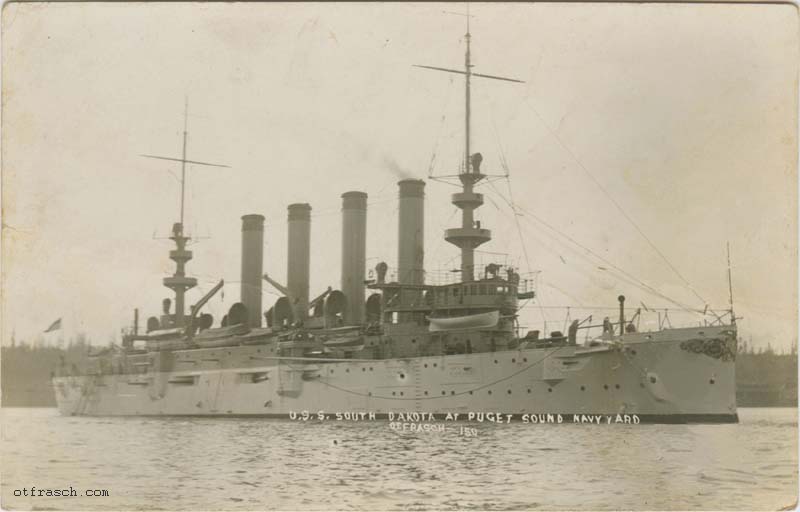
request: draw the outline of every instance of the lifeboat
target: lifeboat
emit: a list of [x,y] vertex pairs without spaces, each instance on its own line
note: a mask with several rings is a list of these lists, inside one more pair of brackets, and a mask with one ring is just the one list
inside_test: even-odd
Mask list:
[[434,318],[428,317],[430,323],[429,330],[431,332],[471,329],[482,329],[495,327],[499,322],[500,315],[498,310],[484,313],[457,317]]

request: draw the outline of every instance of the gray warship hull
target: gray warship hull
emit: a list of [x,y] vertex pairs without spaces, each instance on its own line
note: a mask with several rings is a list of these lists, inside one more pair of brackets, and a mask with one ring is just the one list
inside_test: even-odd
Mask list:
[[56,377],[54,383],[59,410],[63,415],[108,416],[247,416],[280,417],[306,414],[335,417],[336,413],[374,413],[377,417],[406,412],[457,413],[464,420],[469,412],[504,413],[519,419],[526,415],[561,414],[566,423],[585,415],[626,415],[642,422],[737,422],[734,373],[735,341],[728,326],[707,326],[630,334],[608,343],[520,349],[492,352],[392,359],[338,360],[276,356],[274,343],[153,352],[137,356],[142,373]]
[[[639,332],[642,309],[626,320],[624,295],[619,295],[619,322],[604,317],[601,325],[591,325],[593,316],[575,320],[568,310],[563,324],[567,332],[531,330],[523,335],[519,316],[525,302],[536,298],[537,275],[496,259],[500,253],[485,253],[489,260],[476,263],[476,250],[492,239],[492,233],[474,216],[485,196],[475,189],[493,178],[482,170],[483,154],[471,152],[470,77],[520,82],[516,79],[473,73],[468,31],[463,71],[424,65],[418,67],[464,75],[465,91],[465,149],[456,175],[428,176],[460,187],[450,201],[461,213],[461,223],[444,231],[444,240],[460,250],[460,265],[430,272],[425,269],[425,180],[408,178],[398,181],[397,267],[392,272],[384,260],[366,273],[367,192],[352,190],[342,193],[341,280],[337,291],[331,285],[313,300],[310,294],[311,204],[298,202],[287,206],[287,264],[285,285],[264,272],[264,215],[242,215],[240,302],[234,303],[218,324],[202,308],[224,285],[224,279],[187,309],[187,294],[198,282],[186,274],[186,265],[193,257],[183,225],[185,164],[219,166],[187,158],[185,113],[182,158],[142,155],[182,163],[180,220],[172,226],[174,274],[162,280],[176,298],[162,300],[162,315],[148,317],[145,334],[140,334],[137,308],[132,329],[124,334],[121,347],[112,346],[94,357],[86,369],[67,372],[62,365],[53,381],[60,411],[66,415],[111,416],[146,415],[309,417],[326,419],[330,415],[455,414],[470,420],[470,413],[499,413],[525,420],[553,415],[567,421],[598,415],[618,416],[624,421],[677,421],[737,422],[734,370],[736,331],[731,290],[728,326],[714,310],[691,308],[656,292],[686,312],[700,314],[705,323],[689,328],[672,328],[667,309],[659,310],[659,331]],[[282,295],[265,312],[262,303],[262,284],[265,280]],[[616,269],[625,282],[631,282],[630,273]],[[640,281],[638,287],[652,293],[653,288]],[[589,337],[593,328],[603,328],[599,336]]]

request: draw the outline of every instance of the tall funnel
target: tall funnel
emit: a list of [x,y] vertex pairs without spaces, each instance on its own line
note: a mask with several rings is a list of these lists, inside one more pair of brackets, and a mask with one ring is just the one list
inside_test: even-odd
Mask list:
[[248,323],[249,327],[260,327],[262,323],[262,292],[263,252],[264,216],[257,214],[251,214],[242,216],[242,248],[241,271],[241,286],[240,301],[247,307]]
[[399,190],[398,271],[398,282],[402,284],[422,284],[424,280],[424,190],[425,184],[423,180],[407,179],[398,182]]
[[347,299],[345,322],[352,325],[362,323],[364,318],[365,296],[366,244],[366,232],[367,194],[359,191],[351,191],[342,194],[342,254],[341,289]]
[[304,203],[288,205],[288,253],[287,276],[287,287],[290,294],[297,320],[303,320],[307,317],[309,300],[310,239],[310,219],[311,205]]

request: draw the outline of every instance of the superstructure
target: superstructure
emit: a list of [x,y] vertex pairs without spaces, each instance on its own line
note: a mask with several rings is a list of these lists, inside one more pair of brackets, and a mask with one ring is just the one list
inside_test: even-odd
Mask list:
[[[461,185],[450,201],[461,210],[461,224],[446,230],[443,237],[461,251],[460,266],[445,281],[426,272],[424,265],[425,181],[408,179],[398,182],[398,254],[394,269],[382,261],[368,270],[366,254],[367,194],[357,190],[342,193],[342,266],[338,289],[330,287],[312,298],[309,283],[311,205],[302,203],[288,205],[288,265],[285,285],[263,270],[264,216],[252,214],[242,216],[241,297],[218,323],[202,307],[225,284],[221,281],[186,311],[185,292],[197,283],[185,271],[193,253],[187,249],[181,198],[181,218],[172,228],[174,273],[162,283],[174,292],[175,302],[165,298],[160,316],[151,316],[140,330],[138,316],[120,346],[94,355],[88,368],[76,375],[62,368],[53,380],[60,411],[66,415],[235,415],[280,417],[301,411],[389,413],[398,412],[458,413],[497,412],[512,414],[613,415],[634,415],[643,422],[737,422],[734,374],[736,350],[735,316],[706,325],[638,332],[634,320],[626,320],[624,296],[619,296],[619,318],[591,326],[575,319],[564,332],[519,331],[519,300],[535,300],[534,280],[514,268],[496,263],[475,264],[475,249],[491,241],[491,231],[475,220],[474,213],[483,203],[483,195],[475,190],[485,178],[481,154],[470,152],[470,80],[474,77],[519,82],[514,79],[474,73],[470,59],[470,33],[466,33],[465,70],[420,66],[465,76],[465,151],[455,178]],[[265,312],[262,303],[262,287],[269,284],[283,295]],[[155,157],[180,162],[185,176],[185,164],[217,165],[186,160],[185,132],[182,158]],[[579,342],[578,331],[593,330]]]

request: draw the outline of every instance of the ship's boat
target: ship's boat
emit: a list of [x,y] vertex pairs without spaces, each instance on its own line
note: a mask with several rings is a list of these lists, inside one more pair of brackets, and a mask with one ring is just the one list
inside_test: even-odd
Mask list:
[[250,330],[248,326],[244,324],[240,324],[232,326],[206,330],[194,336],[193,341],[197,346],[206,348],[227,346],[240,343],[240,339],[234,338],[243,335],[249,334]]
[[500,318],[499,311],[489,311],[491,312],[479,313],[465,316],[434,318],[429,317],[429,331],[434,332],[470,329],[487,329],[497,327]]
[[[186,311],[186,292],[198,284],[184,269],[192,257],[182,218],[172,226],[174,273],[162,281],[175,295],[162,303],[162,315],[148,318],[146,333],[139,333],[137,309],[133,328],[124,336],[122,345],[94,355],[82,371],[60,367],[53,378],[59,410],[66,415],[240,415],[281,417],[301,412],[359,411],[387,415],[398,412],[436,413],[504,412],[520,420],[561,413],[565,422],[603,414],[618,421],[701,422],[737,422],[734,370],[737,338],[734,310],[694,312],[711,319],[696,326],[673,328],[664,314],[657,330],[639,332],[641,309],[626,319],[625,296],[618,297],[619,319],[594,322],[591,316],[573,321],[561,331],[520,333],[520,301],[536,300],[535,276],[496,262],[475,264],[475,249],[491,240],[491,232],[473,218],[485,198],[474,189],[489,180],[482,168],[482,154],[470,152],[470,79],[517,80],[475,73],[470,62],[469,33],[464,71],[426,66],[421,67],[461,74],[465,79],[467,137],[462,165],[452,180],[461,188],[450,200],[462,212],[461,226],[445,230],[444,239],[461,251],[460,267],[442,276],[424,269],[425,181],[405,178],[398,183],[398,251],[395,269],[382,261],[367,273],[366,242],[367,194],[358,190],[342,193],[342,259],[340,290],[329,287],[312,299],[309,283],[311,205],[303,203],[288,205],[287,281],[284,285],[263,272],[264,217],[256,213],[242,216],[241,296],[218,324],[202,308],[225,284],[221,281]],[[282,295],[266,312],[262,306],[262,283],[267,282]],[[184,136],[183,158],[155,157],[187,163]]]

